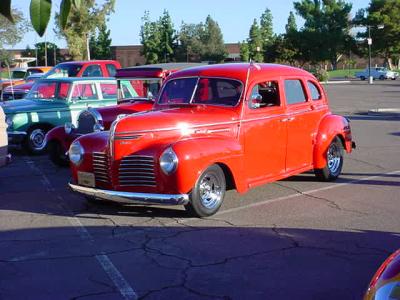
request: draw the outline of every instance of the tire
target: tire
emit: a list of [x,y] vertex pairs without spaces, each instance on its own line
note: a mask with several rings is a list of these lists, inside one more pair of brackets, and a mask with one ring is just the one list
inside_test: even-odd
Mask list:
[[379,78],[379,80],[385,80],[385,78],[382,74]]
[[24,147],[29,153],[34,154],[43,154],[46,150],[45,136],[49,129],[43,126],[37,126],[30,128],[27,133],[27,135],[24,142]]
[[362,76],[360,76],[360,79],[363,81],[367,80],[366,79],[366,77]]
[[327,163],[325,167],[321,169],[315,169],[314,172],[317,178],[321,181],[332,181],[336,180],[339,176],[342,170],[343,164],[344,149],[341,140],[336,136],[329,146],[326,154],[327,158]]
[[398,78],[394,77],[392,78],[390,79],[392,80],[396,80]]
[[47,147],[48,152],[50,160],[56,165],[60,167],[65,167],[69,166],[69,160],[67,155],[66,155],[64,150],[61,144],[57,141],[50,141]]
[[226,190],[226,183],[225,176],[223,171],[218,165],[214,164],[207,168],[199,177],[190,195],[190,201],[186,206],[185,204],[185,209],[192,215],[200,218],[207,217],[213,215],[218,211],[221,206],[223,202]]

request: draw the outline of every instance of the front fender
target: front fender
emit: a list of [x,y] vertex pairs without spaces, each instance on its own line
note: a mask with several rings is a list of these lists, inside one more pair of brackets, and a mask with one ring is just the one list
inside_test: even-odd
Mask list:
[[313,158],[314,168],[319,169],[324,167],[327,163],[326,153],[329,146],[333,139],[337,136],[340,138],[347,153],[351,153],[352,149],[352,138],[350,124],[348,120],[344,117],[338,115],[330,114],[324,117],[320,123],[315,142]]
[[178,155],[179,162],[175,177],[178,190],[184,193],[189,193],[194,186],[201,173],[208,167],[213,164],[219,164],[228,172],[232,175],[233,184],[240,193],[246,190],[245,185],[241,174],[243,174],[243,159],[242,161],[243,149],[237,140],[228,137],[224,138],[218,137],[202,137],[200,138],[193,138],[179,141],[172,145],[174,152]]
[[74,131],[73,131],[69,134],[68,135],[65,131],[64,126],[58,126],[52,129],[46,134],[45,141],[47,145],[51,142],[58,142],[63,148],[64,152],[68,151],[69,148],[73,141],[81,135],[74,133]]

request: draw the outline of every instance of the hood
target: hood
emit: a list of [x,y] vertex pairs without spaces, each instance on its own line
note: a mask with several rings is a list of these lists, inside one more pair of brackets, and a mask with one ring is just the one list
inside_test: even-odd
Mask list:
[[[13,89],[16,90],[28,91],[32,88],[33,84],[33,82],[27,82],[29,83],[18,84],[13,86]],[[11,92],[11,86],[6,86],[8,87],[3,90],[6,92]]]
[[152,111],[143,112],[131,115],[120,120],[115,129],[115,134],[148,132],[157,131],[180,130],[186,130],[192,128],[222,124],[228,124],[236,121],[239,119],[239,115],[235,108],[229,107],[223,107],[199,105],[190,105]]
[[7,114],[13,114],[20,113],[37,111],[46,110],[53,110],[59,108],[65,107],[67,102],[61,101],[36,100],[23,99],[21,100],[15,100],[7,101],[2,104],[3,111]]

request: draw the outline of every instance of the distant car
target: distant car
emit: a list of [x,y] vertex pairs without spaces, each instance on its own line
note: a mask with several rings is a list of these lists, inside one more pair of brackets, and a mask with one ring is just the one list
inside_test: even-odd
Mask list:
[[[90,61],[76,61],[64,62],[59,64],[54,67],[43,76],[43,78],[52,78],[75,77],[114,77],[117,69],[121,67],[117,61],[111,60],[94,60]],[[21,99],[25,97],[33,86],[33,82],[27,82],[27,83],[16,86],[12,89],[10,87],[5,89],[4,92],[3,101]]]
[[[375,68],[371,68],[371,77],[382,80],[389,79],[395,80],[399,77],[399,73],[395,72],[383,67],[373,67]],[[368,68],[365,69],[365,70],[361,72],[357,72],[355,75],[356,77],[361,79],[362,80],[366,80],[369,76]]]
[[7,162],[9,158],[8,153],[8,141],[7,134],[6,130],[8,125],[6,124],[5,115],[1,107],[0,108],[0,166],[4,166]]
[[396,300],[400,299],[400,249],[394,253],[387,258],[377,271],[373,277],[370,283],[366,293],[363,300]]
[[117,84],[115,79],[111,78],[59,78],[55,79],[42,79],[36,82],[26,98],[26,99],[3,102],[2,106],[7,117],[8,129],[8,136],[10,144],[21,144],[27,148],[31,153],[40,153],[44,151],[45,147],[45,134],[52,128],[70,122],[76,125],[78,116],[80,112],[88,107],[97,107],[116,104],[117,100]]
[[327,96],[322,86],[314,76],[302,69],[273,64],[232,63],[189,68],[171,74],[164,83],[152,111],[123,116],[114,121],[109,132],[100,132],[83,135],[72,143],[69,150],[69,156],[72,175],[70,186],[73,190],[92,199],[144,205],[184,205],[188,212],[198,217],[206,217],[215,214],[221,206],[227,189],[235,189],[241,194],[254,187],[314,169],[317,179],[324,181],[334,181],[341,173],[345,152],[350,153],[354,147],[349,120],[330,111]]
[[71,123],[56,127],[49,131],[46,137],[48,147],[48,151],[51,161],[57,165],[65,166],[68,165],[68,158],[66,154],[72,142],[77,138],[85,134],[109,129],[118,116],[141,112],[153,109],[154,101],[164,80],[171,74],[179,70],[205,64],[191,63],[164,63],[125,68],[117,70],[116,77],[118,84],[118,105],[96,108],[89,108],[81,112],[78,118],[78,126],[74,127]]

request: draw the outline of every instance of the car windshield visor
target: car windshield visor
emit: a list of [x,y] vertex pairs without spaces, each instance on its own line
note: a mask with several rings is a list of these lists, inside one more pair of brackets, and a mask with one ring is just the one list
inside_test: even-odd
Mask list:
[[165,86],[159,99],[158,104],[199,104],[208,105],[231,106],[236,106],[241,96],[243,86],[241,82],[233,79],[198,77],[194,78],[182,78],[169,81]]

